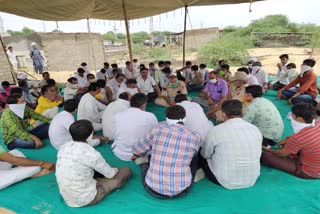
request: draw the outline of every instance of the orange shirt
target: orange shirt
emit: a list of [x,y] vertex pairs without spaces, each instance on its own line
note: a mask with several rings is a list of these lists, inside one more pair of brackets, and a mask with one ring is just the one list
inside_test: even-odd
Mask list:
[[311,70],[306,72],[305,72],[302,78],[300,75],[294,80],[284,87],[284,90],[288,90],[289,88],[293,87],[299,83],[300,87],[300,89],[296,92],[303,94],[303,93],[311,95],[314,98],[316,98],[318,94],[318,92],[317,85],[318,87],[317,79],[317,75]]

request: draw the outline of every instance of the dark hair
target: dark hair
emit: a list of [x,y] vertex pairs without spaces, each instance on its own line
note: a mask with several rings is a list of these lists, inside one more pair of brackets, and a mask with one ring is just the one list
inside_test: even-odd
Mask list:
[[127,85],[132,84],[137,84],[137,83],[136,79],[128,79],[126,82]]
[[140,73],[145,70],[148,71],[148,68],[144,67],[143,66],[140,70]]
[[167,64],[171,65],[171,61],[165,61],[165,64]]
[[101,88],[99,84],[97,83],[90,83],[90,85],[88,87],[88,92],[93,91],[95,91]]
[[82,66],[87,66],[87,63],[86,62],[82,62],[81,65]]
[[98,85],[99,83],[100,88],[105,88],[106,84],[106,80],[102,79],[98,79],[96,82]]
[[43,72],[42,74],[43,78],[46,74],[49,74],[49,72]]
[[121,73],[118,68],[114,68],[112,71],[113,76],[114,75],[119,74]]
[[164,65],[166,63],[163,61],[159,61],[158,64],[158,66]]
[[153,66],[156,64],[154,62],[150,62],[149,65],[150,66],[154,65]]
[[132,63],[130,61],[126,61],[125,64],[127,65]]
[[14,87],[16,88],[12,88],[10,92],[10,95],[22,95],[23,93],[22,88],[18,87]]
[[41,87],[41,94],[43,95],[47,92],[49,88],[54,87],[51,85],[45,85]]
[[7,48],[10,49],[14,47],[10,46]]
[[296,64],[294,63],[289,63],[289,65],[288,63],[286,67],[288,68],[288,67],[292,68],[296,68]]
[[68,99],[70,100],[66,100],[64,103],[64,110],[70,113],[75,111],[77,109],[78,105],[78,101],[75,99]]
[[162,68],[162,72],[165,74],[171,74],[171,72],[170,68],[166,67],[163,69]]
[[205,63],[204,65],[203,63],[198,66],[201,68],[206,68],[207,67]]
[[79,73],[85,73],[85,70],[82,68],[78,68],[77,71]]
[[5,87],[9,87],[10,85],[11,84],[7,81],[3,81],[2,83],[1,81],[1,85]]
[[89,79],[89,77],[94,77],[94,78],[96,77],[92,74],[90,73],[88,74],[87,75],[87,79]]
[[258,97],[262,97],[263,93],[262,92],[262,87],[259,85],[251,85],[245,88],[245,92],[249,94],[249,92],[252,96],[252,97],[256,98]]
[[138,60],[137,59],[133,59],[133,62],[138,62]]
[[108,62],[104,62],[104,66],[107,67],[109,67],[109,63]]
[[239,100],[233,99],[223,102],[221,108],[222,112],[228,117],[235,116],[242,116],[242,104]]
[[93,130],[94,130],[93,127],[92,123],[88,120],[79,120],[77,121],[76,121],[69,127],[69,131],[74,141],[83,142],[87,141],[88,137],[92,134]]
[[132,96],[130,102],[130,106],[133,107],[140,108],[140,107],[148,102],[148,99],[146,95],[142,93],[136,93],[136,94]]
[[187,65],[192,65],[192,62],[191,61],[187,61],[186,64]]
[[183,119],[186,117],[186,112],[185,110],[182,106],[178,105],[172,105],[174,106],[169,106],[166,110],[166,116],[168,119],[172,119],[176,120]]
[[292,112],[295,116],[303,118],[306,123],[312,123],[313,120],[315,115],[316,115],[316,110],[311,104],[307,103],[301,103],[303,102],[295,104],[292,108]]
[[118,68],[118,65],[115,63],[114,63],[110,65],[112,66],[110,67],[114,68]]
[[77,80],[78,79],[74,77],[70,77],[67,81],[70,83],[72,83],[73,80]]
[[174,99],[175,103],[179,103],[185,101],[189,100],[188,99],[186,95],[182,94],[179,94],[175,96],[175,101]]
[[226,61],[222,59],[223,60],[219,60],[218,63],[220,65],[224,62]]
[[238,68],[237,71],[244,72],[247,74],[249,74],[249,69],[246,67],[240,67],[242,68]]
[[279,56],[280,59],[284,58],[289,59],[289,55],[287,54],[283,54]]
[[229,70],[230,68],[231,67],[227,64],[224,64],[220,66],[223,70],[224,69]]
[[253,62],[252,66],[257,66],[262,67],[262,63],[259,61],[255,61],[257,62]]
[[19,80],[18,83],[19,86],[22,87],[28,86],[27,81],[25,80]]
[[145,64],[140,64],[139,67],[141,67],[146,68]]
[[125,75],[121,73],[117,73],[119,74],[116,74],[115,79],[119,79],[120,77],[124,77],[125,79]]
[[129,94],[126,92],[124,92],[119,95],[119,99],[125,100],[128,101],[129,99]]
[[56,81],[53,79],[49,79],[46,81],[48,86],[55,86],[56,85]]
[[7,104],[17,104],[18,103],[18,99],[22,97],[22,94],[12,94],[8,96],[7,99]]
[[314,67],[316,63],[317,62],[313,59],[305,59],[303,62],[303,64],[307,65],[311,67]]
[[199,69],[198,65],[193,65],[192,67],[191,65],[191,70],[196,71],[200,70]]

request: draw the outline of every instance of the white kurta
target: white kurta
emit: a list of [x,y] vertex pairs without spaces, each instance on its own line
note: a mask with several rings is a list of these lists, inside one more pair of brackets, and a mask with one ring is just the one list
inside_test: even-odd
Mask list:
[[157,119],[154,114],[142,110],[137,108],[130,108],[127,110],[122,112],[115,115],[114,122],[115,134],[114,138],[114,142],[112,145],[112,149],[115,155],[122,160],[126,161],[130,161],[133,154],[132,151],[132,146],[150,130],[158,124]]
[[16,57],[16,55],[12,52],[10,50],[6,50],[8,51],[6,52],[9,60],[12,66],[15,71],[18,70],[18,63]]
[[128,101],[120,99],[117,99],[119,100],[113,102],[108,105],[104,112],[102,116],[102,125],[103,135],[111,140],[115,139],[114,138],[115,132],[115,123],[114,118],[117,113],[122,112],[130,108],[130,104]]
[[108,82],[106,85],[112,92],[113,98],[113,100],[116,100],[117,98],[119,88],[124,88],[126,87],[126,83],[125,85],[124,80],[122,83],[118,83],[115,78],[113,79],[112,79],[109,81]]
[[84,75],[83,77],[82,77],[78,75],[75,76],[76,79],[77,77],[78,82],[78,86],[81,87],[86,87],[87,85],[87,78],[85,74]]
[[137,78],[138,75],[139,77],[139,73],[138,68],[137,70],[134,66],[133,71],[134,72],[130,72],[128,68],[126,67],[122,69],[122,73],[126,76],[126,79],[130,79],[134,78],[133,79]]
[[96,185],[96,181],[93,177],[95,171],[99,172],[107,178],[111,178],[115,176],[118,171],[118,168],[112,168],[104,159],[101,154],[97,151],[91,146],[86,143],[80,142],[76,142],[72,141],[63,145],[60,149],[57,155],[56,174],[57,181],[59,188],[60,193],[64,199],[67,204],[72,207],[81,207],[86,205],[90,203],[95,197],[97,193]]
[[150,93],[154,92],[154,88],[153,87],[157,84],[154,79],[150,76],[148,76],[146,80],[142,79],[141,75],[140,77],[137,78],[137,85],[140,90],[140,92],[146,94],[144,95],[148,95]]

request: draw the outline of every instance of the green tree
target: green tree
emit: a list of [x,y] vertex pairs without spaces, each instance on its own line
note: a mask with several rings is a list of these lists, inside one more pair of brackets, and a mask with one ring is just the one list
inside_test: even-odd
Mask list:
[[150,37],[148,33],[143,31],[135,33],[133,33],[131,35],[132,41],[135,43],[142,43],[146,40],[150,39]]
[[126,35],[122,33],[117,33],[117,39],[121,40],[125,40],[126,39]]
[[8,33],[13,36],[22,35],[29,35],[36,32],[36,31],[27,27],[22,27],[24,28],[20,31],[7,30],[7,34]]
[[112,41],[112,43],[114,43],[116,39],[116,37],[113,31],[110,31],[102,35],[103,39],[106,40]]

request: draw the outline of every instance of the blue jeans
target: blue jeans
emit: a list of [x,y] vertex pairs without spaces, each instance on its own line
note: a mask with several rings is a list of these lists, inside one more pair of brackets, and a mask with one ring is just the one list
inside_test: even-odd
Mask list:
[[[24,140],[20,138],[16,138],[6,146],[10,150],[17,148],[23,148],[34,149],[36,145],[34,141],[32,140]],[[49,123],[48,125],[47,123],[39,126],[30,131],[30,134],[36,136],[42,140],[48,138]]]
[[203,85],[199,84],[190,84],[186,86],[188,92],[197,91],[199,91],[203,89]]
[[[314,98],[310,95],[308,94],[302,94],[296,97],[291,99],[292,104],[293,104],[302,103],[300,102],[308,103],[312,104],[314,102]],[[290,88],[289,90],[285,90],[281,93],[289,99],[298,91],[298,88],[294,87],[295,88]]]

